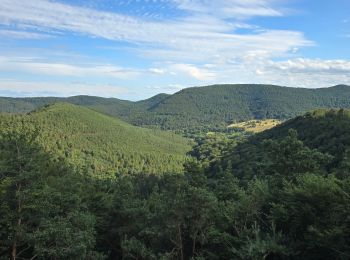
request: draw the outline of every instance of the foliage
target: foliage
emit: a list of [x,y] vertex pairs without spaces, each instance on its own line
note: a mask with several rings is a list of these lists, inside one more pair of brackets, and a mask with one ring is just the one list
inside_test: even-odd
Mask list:
[[[54,129],[50,124],[30,124],[33,115],[44,113],[46,122],[53,116],[69,125],[73,123],[66,119],[73,115],[66,105],[57,105],[27,117],[14,117],[12,121],[3,121],[0,130],[0,215],[0,259],[8,259],[15,251],[16,258],[62,259],[266,259],[350,259],[350,219],[349,130],[350,120],[349,113],[344,110],[323,111],[319,110],[286,122],[277,127],[255,135],[231,133],[214,133],[196,136],[198,143],[192,152],[193,158],[184,164],[184,173],[171,173],[157,174],[137,172],[119,175],[115,178],[95,178],[102,175],[104,169],[99,168],[94,171],[89,168],[91,157],[84,161],[74,160],[63,153],[59,157],[56,149],[43,142],[49,134],[42,127]],[[82,121],[89,131],[94,128],[87,124],[85,111],[96,119],[94,112],[82,109],[74,119],[74,125],[83,134]],[[91,145],[88,138],[80,140]],[[69,134],[65,125],[59,124]],[[74,136],[69,135],[69,140],[74,140]],[[58,116],[54,110],[61,111]],[[340,151],[334,147],[343,147]],[[101,119],[99,126],[105,121]]]
[[0,255],[1,259],[8,259],[7,255],[14,259],[94,259],[93,256],[100,257],[98,253],[93,250],[95,243],[94,228],[95,218],[87,209],[83,202],[80,190],[84,182],[83,178],[75,172],[62,161],[57,162],[50,156],[43,151],[38,142],[38,130],[27,125],[25,121],[18,121],[10,128],[0,128],[0,199],[1,203],[0,210]]
[[138,127],[134,127],[122,121],[100,114],[89,109],[68,104],[60,103],[48,106],[27,115],[20,116],[0,115],[0,128],[12,128],[14,124],[19,121],[24,121],[26,125],[35,126],[40,129],[39,136],[39,141],[44,148],[59,157],[67,158],[69,162],[77,167],[84,168],[93,173],[99,173],[108,176],[127,173],[137,173],[141,172],[148,173],[180,172],[183,170],[182,165],[186,159],[186,152],[190,149],[189,141],[174,134],[162,132],[158,130],[143,129]]

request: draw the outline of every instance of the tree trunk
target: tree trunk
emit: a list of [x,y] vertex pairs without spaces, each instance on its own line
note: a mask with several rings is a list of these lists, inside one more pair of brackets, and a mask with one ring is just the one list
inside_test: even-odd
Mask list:
[[[15,234],[14,239],[12,244],[11,257],[12,260],[16,260],[17,256],[17,248],[19,236],[19,231],[21,224],[22,220],[21,215],[22,206],[21,204],[21,200],[22,199],[18,198],[17,207],[18,220],[17,221]],[[19,193],[21,190],[21,184],[18,184],[17,187],[17,192]]]
[[197,231],[194,235],[193,239],[192,248],[192,257],[194,257],[196,253],[195,254],[196,249],[196,245]]
[[12,246],[11,257],[12,260],[16,260],[17,250],[17,240],[15,236],[15,238]]
[[183,244],[181,231],[181,227],[179,223],[178,226],[178,234],[179,238],[180,254],[180,259],[183,260],[184,260]]

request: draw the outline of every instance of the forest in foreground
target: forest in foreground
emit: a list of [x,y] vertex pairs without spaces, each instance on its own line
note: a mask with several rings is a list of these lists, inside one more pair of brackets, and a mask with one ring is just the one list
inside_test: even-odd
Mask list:
[[317,110],[287,121],[271,129],[254,135],[237,132],[199,134],[192,137],[195,142],[190,152],[188,140],[172,134],[141,129],[106,117],[88,109],[60,103],[26,115],[0,115],[0,259],[205,259],[350,259],[350,112],[346,110]]

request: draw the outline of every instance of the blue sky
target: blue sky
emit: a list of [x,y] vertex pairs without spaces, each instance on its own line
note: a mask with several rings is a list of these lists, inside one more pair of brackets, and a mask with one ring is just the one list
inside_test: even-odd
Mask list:
[[323,1],[317,0],[113,0],[0,0],[0,96],[68,96],[82,94],[137,100],[149,97],[158,93],[173,93],[187,87],[223,83],[260,83],[309,88],[326,87],[338,84],[350,84],[350,0]]

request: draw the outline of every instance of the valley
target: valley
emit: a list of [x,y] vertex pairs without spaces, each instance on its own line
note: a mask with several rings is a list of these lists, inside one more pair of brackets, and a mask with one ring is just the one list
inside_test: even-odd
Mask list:
[[[202,107],[198,104],[184,118],[180,108],[185,104],[171,101],[172,96],[160,95],[140,103],[91,97],[20,99],[3,98],[0,119],[0,216],[0,259],[6,259],[14,247],[19,258],[61,259],[168,259],[340,259],[349,254],[350,228],[348,221],[350,197],[350,111],[336,106],[347,106],[347,101],[332,97],[335,108],[318,108],[317,104],[310,112],[302,113],[302,106],[283,115],[285,107],[276,107],[272,101],[263,107],[256,105],[255,112],[242,110],[247,104],[234,104],[241,109],[226,113],[236,101],[220,97],[202,96],[197,93],[186,104],[194,105],[193,100],[203,100]],[[331,88],[327,92],[348,89],[344,86]],[[250,119],[232,124],[233,114],[235,119]],[[165,128],[164,121],[173,123]],[[191,122],[185,130],[185,122]],[[332,105],[323,102],[323,107]],[[270,113],[277,118],[269,118]],[[233,92],[238,91],[233,85]]]
[[0,260],[346,260],[350,258],[350,0],[319,1],[295,0],[0,0]]

